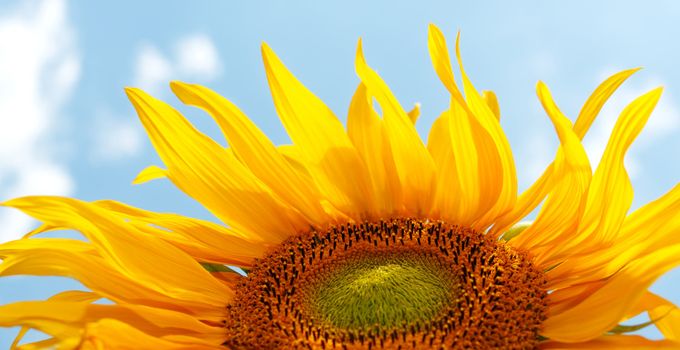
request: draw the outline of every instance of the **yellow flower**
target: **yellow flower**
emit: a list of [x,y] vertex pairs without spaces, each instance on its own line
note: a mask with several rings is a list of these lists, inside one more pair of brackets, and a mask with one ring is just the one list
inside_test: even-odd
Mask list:
[[[515,167],[510,147],[499,123],[500,111],[493,92],[477,92],[463,69],[458,44],[456,48],[463,88],[457,88],[445,39],[437,27],[430,26],[428,44],[435,71],[450,94],[450,107],[435,120],[425,144],[414,127],[420,109],[406,112],[377,73],[366,64],[359,43],[355,68],[361,81],[352,100],[346,130],[329,108],[306,88],[287,70],[267,45],[262,47],[266,72],[276,109],[294,145],[277,147],[233,104],[205,87],[173,81],[171,88],[184,103],[202,108],[215,119],[229,143],[228,149],[198,131],[172,107],[134,88],[126,91],[167,169],[151,166],[140,173],[136,183],[165,177],[216,215],[226,226],[172,214],[150,212],[112,201],[85,202],[61,197],[25,197],[4,202],[42,221],[43,225],[23,239],[0,245],[0,274],[66,276],[80,281],[89,291],[67,291],[44,301],[22,302],[0,306],[0,326],[22,326],[17,343],[29,328],[49,334],[46,340],[20,346],[24,349],[375,349],[444,348],[449,349],[680,348],[680,311],[672,304],[647,290],[655,279],[680,263],[680,186],[627,216],[634,193],[623,164],[625,152],[643,127],[662,93],[657,88],[631,102],[621,113],[599,165],[593,172],[580,141],[607,99],[636,69],[619,72],[602,83],[585,103],[574,124],[561,113],[543,82],[537,85],[538,96],[557,133],[561,145],[553,162],[531,187],[518,196]],[[626,333],[636,328],[620,324],[645,311],[666,339],[654,341]],[[86,240],[33,237],[43,231],[77,229]],[[543,203],[533,223],[517,223]],[[235,273],[226,265],[246,268],[247,278]]]

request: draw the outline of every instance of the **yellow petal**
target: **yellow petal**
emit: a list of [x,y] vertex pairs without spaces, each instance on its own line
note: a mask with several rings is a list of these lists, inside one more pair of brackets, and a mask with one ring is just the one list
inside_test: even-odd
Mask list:
[[421,105],[420,103],[416,103],[413,109],[407,113],[408,117],[414,125],[417,121],[420,115]]
[[[95,293],[91,292],[72,290],[59,293],[49,298],[48,300],[57,301],[66,301],[79,302],[90,303],[101,299],[101,296]],[[16,349],[18,345],[23,339],[23,338],[30,329],[30,327],[23,326],[15,338],[10,348],[11,350]]]
[[[493,235],[498,236],[526,216],[539,205],[552,189],[554,182],[549,180],[553,172],[553,164],[550,164],[537,181],[520,195],[515,206],[512,211],[499,218],[490,232]],[[609,98],[623,82],[639,69],[628,69],[613,75],[600,84],[592,93],[584,104],[574,125],[574,132],[581,140],[583,138],[603,106]]]
[[102,297],[95,293],[87,291],[70,290],[68,291],[61,292],[52,296],[47,300],[62,301],[85,302],[94,302],[100,299]]
[[618,88],[624,82],[633,74],[641,69],[639,68],[634,68],[619,72],[609,77],[597,87],[589,97],[582,107],[574,124],[574,131],[582,140],[590,127],[604,105],[609,98]]
[[[263,239],[279,242],[300,229],[308,227],[300,214],[294,209],[284,203],[230,152],[197,130],[173,108],[137,89],[125,89],[159,154],[168,168],[168,177],[183,191],[196,199],[219,218],[240,231],[248,232]],[[269,220],[260,220],[264,214]]]
[[[540,81],[537,86],[537,92],[545,110],[553,123],[561,143],[554,165],[552,181],[556,181],[549,196],[533,224],[518,237],[512,240],[511,244],[525,248],[538,247],[552,242],[549,247],[556,246],[554,242],[566,240],[576,228],[584,207],[585,197],[589,186],[591,175],[590,163],[577,135],[573,132],[571,123],[562,113],[554,102],[548,88]],[[545,257],[537,250],[532,249],[536,255],[537,263],[542,261]]]
[[680,309],[671,302],[649,291],[647,291],[640,299],[633,308],[631,308],[625,318],[627,320],[644,312],[648,314],[649,319],[653,326],[660,330],[665,339],[676,341],[680,341]]
[[675,305],[669,301],[651,292],[647,292],[643,298],[642,302],[644,308],[648,313],[650,320],[656,320],[654,324],[661,332],[666,339],[680,342],[680,309]]
[[464,69],[460,49],[460,32],[456,41],[456,53],[462,78],[466,100],[471,111],[482,128],[488,135],[488,140],[481,136],[483,132],[477,132],[477,139],[480,143],[479,149],[481,165],[485,171],[481,172],[482,177],[483,195],[491,205],[484,215],[476,226],[480,228],[485,228],[494,222],[498,217],[511,209],[515,204],[517,197],[517,181],[514,160],[510,146],[497,118],[470,81]]
[[173,311],[135,305],[105,305],[82,302],[56,301],[36,301],[32,302],[20,302],[0,306],[0,326],[5,327],[20,325],[27,326],[41,331],[56,338],[68,338],[81,333],[86,324],[105,318],[123,320],[143,332],[156,336],[164,336],[178,334],[193,336],[219,344],[224,341],[224,335],[221,327],[211,327],[189,315]]
[[659,250],[651,254],[631,262],[620,271],[610,278],[604,286],[590,295],[583,301],[577,305],[559,314],[551,314],[543,324],[544,328],[541,334],[550,339],[562,342],[581,342],[590,340],[595,338],[612,328],[634,307],[636,303],[645,293],[647,289],[658,277],[679,264],[677,257],[680,252],[680,245],[674,245]]
[[592,294],[606,284],[607,280],[596,280],[586,283],[580,284],[558,289],[552,289],[552,286],[545,288],[552,291],[548,296],[550,311],[551,314],[559,314],[568,310],[574,307],[583,301]]
[[666,246],[680,243],[680,236],[676,235],[680,227],[680,185],[676,185],[674,188],[660,198],[642,207],[634,212],[625,219],[617,236],[615,244],[603,244],[592,247],[582,254],[576,254],[580,249],[575,248],[572,257],[553,270],[549,272],[552,287],[557,288],[590,280],[604,278],[616,272],[632,260]]
[[525,217],[539,205],[553,188],[555,183],[551,177],[554,165],[550,164],[541,177],[537,180],[526,190],[520,195],[513,209],[496,220],[493,227],[489,230],[488,234],[494,237],[499,237],[509,230],[523,218]]
[[185,251],[195,258],[205,262],[228,264],[245,267],[252,265],[253,259],[261,257],[267,247],[264,243],[249,241],[247,236],[211,222],[190,218],[175,214],[155,213],[137,208],[115,201],[97,201],[97,205],[112,211],[128,219],[142,223],[145,230],[163,239],[167,240]]
[[35,238],[33,239],[21,239],[0,244],[0,259],[5,259],[10,256],[30,249],[38,249],[48,247],[58,247],[67,251],[80,254],[91,254],[97,252],[92,245],[79,240],[60,238]]
[[618,271],[630,261],[646,254],[651,254],[656,250],[671,245],[680,244],[680,235],[676,235],[680,228],[680,185],[676,185],[673,189],[658,199],[647,204],[634,212],[626,218],[618,236],[626,238],[618,240],[614,245],[603,245],[602,249],[571,257],[552,270],[548,272],[551,288],[559,288],[569,285],[607,278]]
[[[447,110],[435,120],[430,129],[427,142],[427,147],[430,154],[437,167],[435,203],[431,216],[434,218],[447,218],[452,222],[462,222],[457,210],[462,207],[456,203],[461,199],[459,184],[457,180],[454,176],[443,176],[440,174],[455,174],[456,170],[452,155],[451,140],[449,136],[449,114]],[[449,196],[438,194],[447,192],[451,194]]]
[[[318,165],[311,164],[304,158],[299,146],[293,145],[281,145],[277,147],[278,151],[295,170],[299,176],[305,179],[310,183],[319,183],[312,175],[312,173],[320,171]],[[333,205],[326,195],[324,194],[325,198],[321,199],[321,205],[326,213],[337,222],[347,222],[352,220],[356,220],[356,218],[351,216],[352,212],[343,212]],[[367,199],[366,204],[371,203]]]
[[380,105],[383,112],[383,124],[387,141],[391,150],[400,184],[403,191],[403,200],[407,211],[417,216],[423,216],[429,213],[432,206],[435,187],[435,165],[410,119],[386,84],[375,71],[367,65],[363,55],[361,41],[359,41],[356,54],[355,69],[362,82],[366,87],[369,95],[375,98]]
[[641,253],[649,254],[656,250],[666,246],[680,242],[680,237],[677,233],[680,228],[680,184],[677,184],[674,188],[656,200],[651,202],[637,210],[627,217],[622,227],[620,236],[632,239]]
[[618,119],[593,178],[588,195],[588,200],[579,231],[582,238],[575,240],[570,244],[577,244],[586,239],[592,239],[605,242],[612,241],[617,234],[632,202],[633,196],[632,185],[624,167],[624,157],[627,150],[642,129],[651,114],[661,95],[662,89],[657,88],[636,99],[625,108]]
[[[596,255],[610,255],[612,259],[621,263],[626,263],[611,254],[620,248],[622,254],[629,256],[635,249],[621,249],[633,246],[629,236],[622,236],[620,230],[633,199],[633,187],[624,167],[623,161],[626,151],[647,121],[661,94],[661,88],[651,91],[632,102],[624,109],[615,126],[589,189],[587,203],[576,234],[554,251],[559,251],[564,255],[573,255],[583,254],[597,250],[601,247],[611,246],[615,242],[620,242],[620,247]],[[575,261],[561,266],[563,270],[567,270]],[[583,276],[583,274],[572,274],[572,276]],[[662,233],[657,237],[665,237]]]
[[261,180],[286,202],[296,208],[313,224],[325,224],[328,220],[319,202],[320,195],[317,188],[311,183],[302,178],[276,149],[275,145],[257,128],[253,122],[232,103],[213,91],[203,86],[183,83],[175,81],[171,83],[171,88],[184,103],[202,108],[210,114],[218,123],[232,149],[241,161]]
[[308,179],[312,180],[312,178],[308,168],[311,168],[307,164],[306,160],[304,160],[300,148],[294,145],[277,145],[277,150],[296,171],[300,174],[305,174]]
[[356,149],[367,168],[371,185],[376,196],[372,205],[377,215],[389,215],[397,211],[401,201],[400,194],[401,190],[395,167],[387,141],[384,136],[383,124],[380,118],[371,105],[371,98],[363,84],[359,84],[350,104],[347,121],[348,134]]
[[540,342],[539,349],[551,349],[555,350],[564,349],[594,350],[603,349],[630,350],[665,349],[676,349],[680,348],[680,343],[669,340],[652,340],[636,335],[606,335],[589,341],[576,343],[562,343],[555,341]]
[[133,184],[141,184],[153,180],[167,177],[167,170],[166,170],[154,165],[151,165],[140,172],[133,181]]
[[262,51],[267,77],[277,112],[294,144],[298,146],[303,158],[315,167],[310,170],[320,189],[329,201],[340,210],[357,215],[368,212],[365,199],[373,197],[367,182],[368,175],[342,124],[328,107],[317,97],[302,85],[284,65],[272,50],[264,43]]
[[[473,86],[463,68],[458,43],[456,47],[467,100],[463,99],[462,95],[456,85],[444,36],[436,26],[430,24],[428,34],[428,45],[433,65],[440,79],[451,94],[451,110],[456,114],[456,118],[450,118],[452,131],[459,135],[451,135],[455,143],[459,143],[463,147],[458,147],[454,144],[453,157],[461,159],[457,162],[462,190],[474,194],[465,200],[469,212],[473,212],[476,222],[474,226],[478,229],[482,230],[489,226],[501,215],[512,208],[516,199],[517,185],[514,163],[508,142],[493,111]],[[471,164],[462,161],[463,157],[478,159]]]
[[[51,244],[40,247],[26,245],[23,250],[14,245],[12,255],[4,251],[0,245],[0,251],[5,257],[0,265],[0,276],[22,275],[43,276],[60,276],[74,278],[93,291],[102,296],[113,301],[135,303],[167,308],[175,308],[197,312],[212,312],[219,307],[201,300],[189,300],[176,295],[169,296],[143,281],[130,279],[117,270],[96,254],[89,254],[70,250],[70,245],[51,242]],[[44,239],[34,239],[39,242]]]
[[10,346],[10,350],[15,350],[23,339],[30,329],[31,328],[23,326],[19,331],[17,335]]
[[201,267],[198,262],[175,247],[157,237],[141,233],[132,225],[93,204],[62,197],[23,197],[6,202],[5,205],[17,208],[43,222],[80,231],[94,246],[104,260],[128,279],[142,282],[147,286],[169,296],[188,301],[199,301],[219,308],[233,293]]
[[[211,343],[200,338],[194,337],[172,337],[168,336],[158,337],[149,335],[136,328],[118,320],[112,319],[103,319],[93,323],[88,324],[84,332],[82,343],[79,347],[80,350],[94,350],[107,349],[130,350],[215,350],[226,349],[220,343]],[[176,339],[181,341],[173,341],[172,338]]]
[[446,44],[446,40],[441,30],[431,23],[428,27],[428,48],[433,66],[439,78],[455,100],[462,106],[466,106],[465,101],[455,82],[449,52]]
[[558,254],[569,256],[595,251],[601,246],[609,246],[616,241],[620,241],[625,237],[621,244],[627,245],[627,237],[620,235],[620,230],[633,198],[633,189],[624,166],[624,159],[625,153],[648,119],[660,96],[662,90],[658,88],[640,97],[627,106],[621,114],[615,126],[600,163],[593,177],[588,193],[586,205],[577,232],[552,249],[552,254]]
[[452,98],[450,110],[446,111],[436,120],[431,129],[428,139],[428,150],[437,166],[437,188],[435,198],[435,208],[434,215],[439,218],[462,225],[471,225],[477,217],[479,201],[479,184],[477,174],[477,155],[473,148],[468,146],[466,142],[473,142],[471,133],[469,129],[469,120],[464,110]]
[[64,339],[50,338],[34,342],[22,344],[16,348],[11,348],[11,350],[17,349],[18,350],[44,350],[63,349],[65,350],[76,349],[80,342],[79,337],[75,336],[68,338]]
[[474,118],[456,85],[444,36],[436,26],[430,24],[428,34],[428,45],[432,63],[440,79],[451,95],[450,108],[440,116],[433,126],[428,142],[428,148],[437,163],[437,203],[439,215],[443,218],[447,218],[462,225],[470,225],[487,209],[481,205],[483,188],[482,188],[480,171],[486,171],[481,169],[478,151],[479,141],[475,140],[474,125]]
[[482,91],[482,97],[485,102],[493,113],[496,118],[496,119],[500,121],[501,114],[500,113],[500,108],[496,94],[493,91],[489,90],[486,90]]

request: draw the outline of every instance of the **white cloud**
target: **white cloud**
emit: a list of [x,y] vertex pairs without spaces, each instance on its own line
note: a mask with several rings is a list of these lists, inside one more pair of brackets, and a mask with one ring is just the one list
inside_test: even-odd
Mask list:
[[[593,126],[584,140],[584,145],[594,170],[600,160],[617,119],[625,107],[636,98],[653,89],[664,84],[655,79],[648,79],[642,83],[626,82],[605,105]],[[680,126],[680,110],[673,102],[673,98],[665,91],[643,130],[627,154],[624,161],[629,174],[633,178],[640,175],[641,169],[637,153],[649,147],[662,138],[673,134]]]
[[[55,132],[65,121],[60,112],[72,93],[80,73],[80,60],[72,28],[68,22],[66,4],[63,0],[44,0],[24,3],[0,16],[0,80],[5,88],[0,89],[0,200],[28,194],[48,194],[67,195],[73,192],[74,186],[68,169],[54,152],[64,146],[53,139]],[[33,221],[24,215],[9,209],[0,209],[0,241],[17,238],[30,229]]]
[[221,73],[220,59],[214,44],[210,38],[201,34],[196,34],[180,38],[175,44],[172,57],[163,54],[160,49],[152,45],[146,44],[141,47],[137,54],[135,68],[134,84],[148,92],[157,95],[167,90],[168,81],[179,79],[194,79],[204,81],[210,81]]
[[145,45],[140,50],[137,56],[135,71],[135,85],[143,89],[152,94],[157,93],[162,84],[166,84],[172,76],[174,69],[173,65],[169,61],[157,48],[149,45]]
[[96,118],[92,127],[93,132],[91,141],[93,145],[90,155],[91,159],[96,162],[122,160],[139,154],[143,146],[144,133],[141,125],[137,119],[113,115],[106,112],[102,112]]
[[203,35],[193,35],[195,36],[186,37],[180,40],[175,47],[175,54],[177,58],[177,65],[180,73],[187,76],[195,76],[200,79],[209,79],[217,75],[220,71],[219,58],[214,45],[210,39]]

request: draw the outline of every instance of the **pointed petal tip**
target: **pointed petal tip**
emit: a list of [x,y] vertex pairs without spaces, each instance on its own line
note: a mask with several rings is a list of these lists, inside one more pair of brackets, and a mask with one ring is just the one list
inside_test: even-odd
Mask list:
[[185,86],[191,85],[191,84],[177,80],[172,80],[169,83],[169,87],[170,85],[171,89],[184,87]]
[[269,60],[273,58],[273,59],[277,59],[277,57],[275,53],[271,47],[265,42],[262,42],[260,46],[261,52],[265,65],[269,65]]
[[442,33],[438,26],[437,26],[433,23],[429,23],[428,26],[428,35],[442,35]]
[[34,202],[38,200],[52,199],[61,198],[69,198],[67,197],[58,196],[52,195],[27,195],[19,197],[14,198],[4,201],[0,202],[0,206],[19,209],[27,203],[30,202]]
[[139,91],[142,91],[139,88],[127,86],[125,88],[124,86],[124,91],[129,97],[132,94],[134,94]]
[[281,74],[281,70],[287,71],[283,62],[278,56],[275,52],[266,42],[262,42],[261,47],[261,53],[266,75],[268,79],[272,79]]
[[626,78],[631,76],[635,73],[643,69],[642,65],[638,67],[635,67],[626,69],[619,71],[611,77],[616,76],[624,75]]
[[541,94],[541,91],[549,90],[547,84],[541,80],[538,80],[536,84],[536,90],[539,95]]
[[145,168],[141,171],[138,174],[133,180],[132,183],[134,185],[138,185],[160,178],[167,177],[167,170],[166,170],[154,165],[152,165]]
[[456,57],[458,61],[459,66],[462,67],[463,62],[462,61],[462,57],[460,45],[461,37],[461,32],[459,29],[456,36],[455,48],[456,52]]
[[16,208],[16,204],[17,202],[26,197],[16,197],[18,198],[7,199],[9,200],[0,201],[0,206],[3,207]]
[[661,96],[664,90],[664,86],[659,86],[647,92],[639,97],[637,98],[640,99],[647,98],[651,100],[654,100],[654,103],[657,103]]
[[443,34],[439,28],[435,25],[431,23],[428,26],[428,47],[431,51],[433,49],[433,45],[437,46],[436,45],[436,43],[443,42],[445,43],[445,38]]
[[270,75],[272,74],[271,70],[272,62],[270,61],[274,61],[276,60],[276,56],[271,48],[266,42],[262,42],[260,46],[261,54],[263,63],[265,68],[265,72],[267,76],[268,80],[271,79]]
[[664,87],[662,86],[660,86],[656,88],[647,93],[650,97],[651,98],[655,100],[655,103],[657,103],[663,93],[664,89]]
[[144,91],[138,88],[132,87],[125,87],[124,90],[128,98],[133,104],[141,99],[148,96]]
[[359,68],[365,66],[366,64],[365,58],[363,52],[363,46],[362,39],[363,38],[359,37],[357,44],[355,62],[355,70],[359,71]]
[[191,88],[195,84],[192,84],[184,82],[177,80],[171,80],[169,84],[171,90],[179,99],[183,101],[182,97],[182,93],[185,92]]

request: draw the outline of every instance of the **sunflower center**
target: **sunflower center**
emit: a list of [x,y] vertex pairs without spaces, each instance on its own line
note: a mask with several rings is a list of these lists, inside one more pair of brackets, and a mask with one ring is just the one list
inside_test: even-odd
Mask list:
[[323,231],[313,231],[293,236],[264,258],[256,262],[248,276],[237,285],[235,298],[228,308],[226,346],[236,349],[416,349],[431,347],[457,349],[483,348],[520,349],[534,348],[538,342],[541,325],[546,316],[545,278],[533,265],[525,254],[475,231],[438,221],[407,219],[395,219],[333,226]]
[[357,257],[337,267],[335,271],[317,284],[311,286],[310,307],[319,318],[327,321],[335,327],[357,329],[378,325],[382,328],[391,328],[403,324],[430,319],[451,302],[455,295],[455,279],[443,271],[437,271],[441,268],[429,260],[401,254],[397,256],[384,255]]

